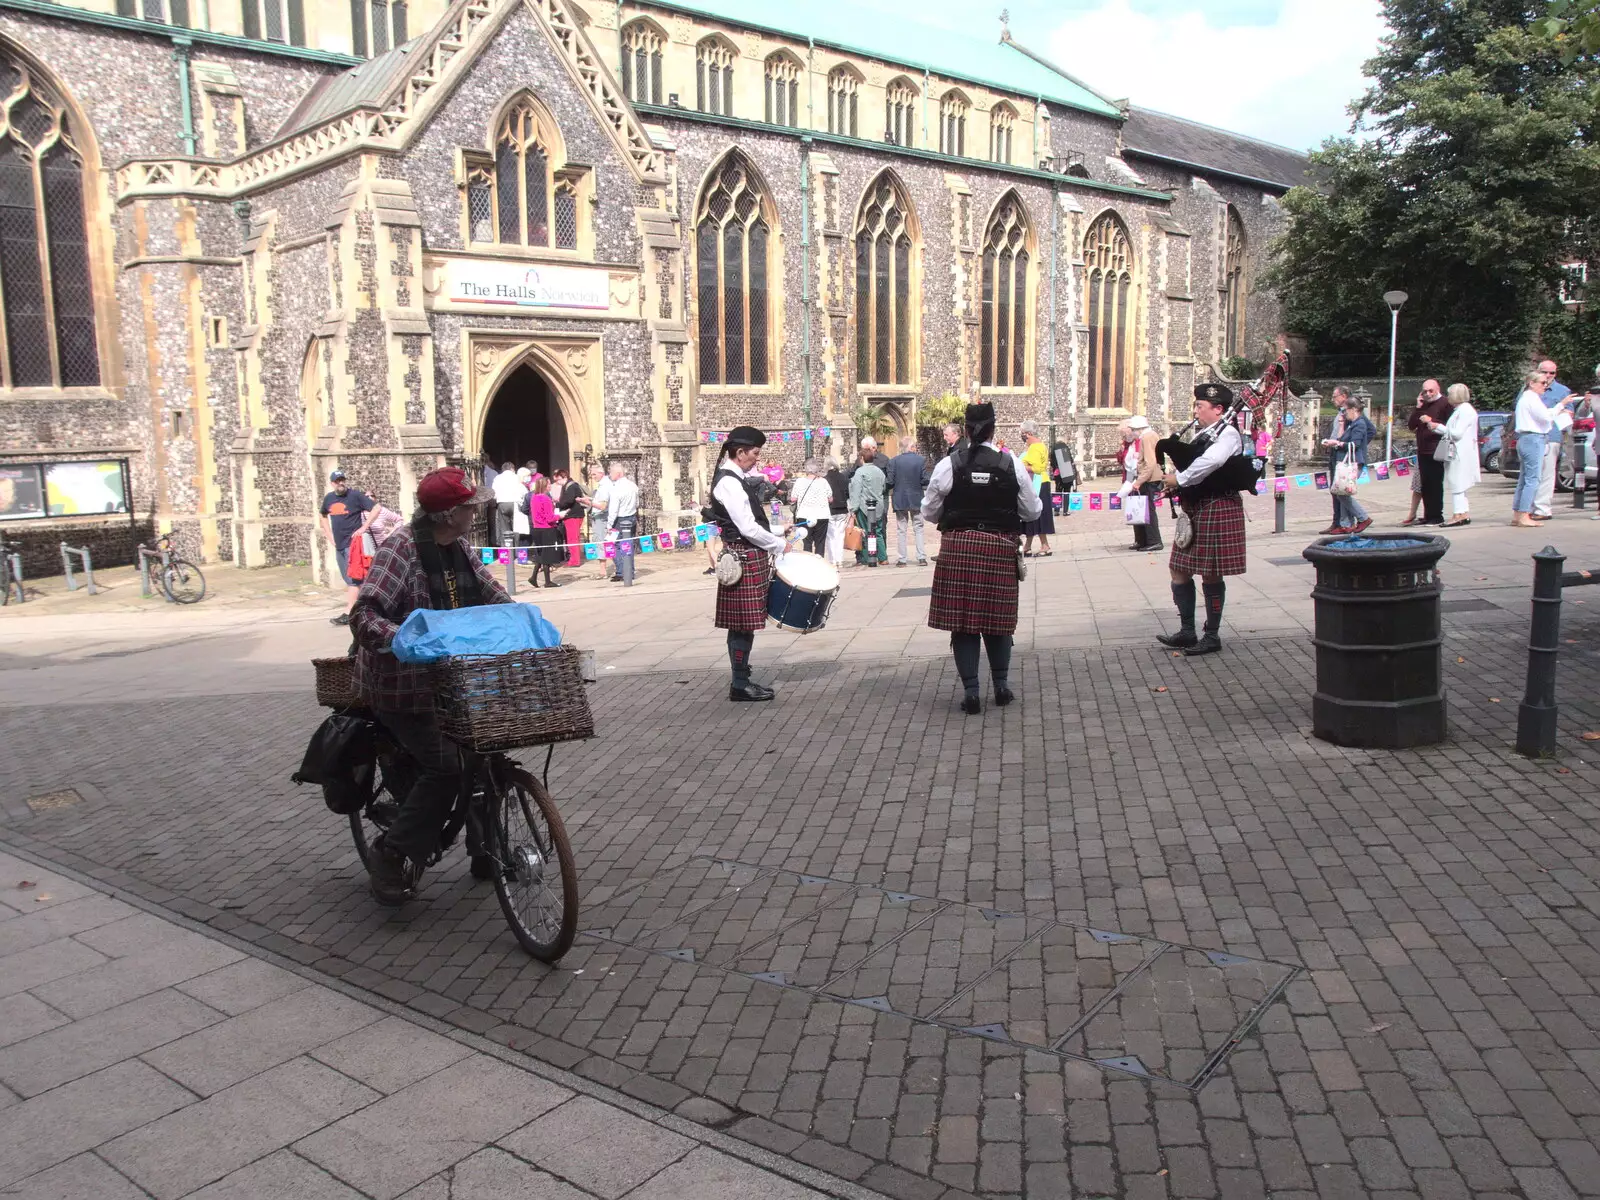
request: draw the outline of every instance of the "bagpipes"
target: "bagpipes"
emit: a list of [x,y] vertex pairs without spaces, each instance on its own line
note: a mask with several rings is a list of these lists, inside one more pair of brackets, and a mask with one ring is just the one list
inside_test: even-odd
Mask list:
[[1188,440],[1199,425],[1198,418],[1177,433],[1156,441],[1155,453],[1159,463],[1170,461],[1176,470],[1186,469],[1202,454],[1226,425],[1235,425],[1241,434],[1242,448],[1240,454],[1232,456],[1209,477],[1210,489],[1219,492],[1254,491],[1266,468],[1266,457],[1254,453],[1253,445],[1239,421],[1240,415],[1248,411],[1252,425],[1263,419],[1274,403],[1286,403],[1291,356],[1285,349],[1276,361],[1268,365],[1259,379],[1240,388],[1226,409],[1220,423]]

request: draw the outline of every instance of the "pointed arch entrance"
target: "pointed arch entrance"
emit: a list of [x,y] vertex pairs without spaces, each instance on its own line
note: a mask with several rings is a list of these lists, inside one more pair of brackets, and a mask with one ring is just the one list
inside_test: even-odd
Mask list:
[[468,360],[472,364],[463,420],[463,443],[469,460],[489,453],[497,467],[508,461],[519,467],[534,459],[545,474],[556,467],[575,469],[587,455],[598,455],[604,447],[603,385],[599,337],[542,336],[515,338],[469,333]]

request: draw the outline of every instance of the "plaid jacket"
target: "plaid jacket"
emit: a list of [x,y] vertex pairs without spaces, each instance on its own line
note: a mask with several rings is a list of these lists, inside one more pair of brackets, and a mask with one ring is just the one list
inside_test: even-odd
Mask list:
[[[419,562],[410,524],[402,526],[381,544],[361,588],[350,624],[358,646],[356,670],[357,687],[364,702],[376,710],[412,712],[432,711],[433,687],[429,666],[402,663],[386,650],[400,624],[416,609],[431,607],[426,576]],[[473,559],[464,539],[458,543],[468,555],[488,603],[513,603],[510,597],[482,563]]]

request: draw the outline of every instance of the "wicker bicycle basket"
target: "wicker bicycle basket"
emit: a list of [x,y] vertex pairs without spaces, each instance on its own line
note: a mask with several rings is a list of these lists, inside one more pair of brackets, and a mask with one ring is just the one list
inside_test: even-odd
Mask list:
[[358,706],[359,700],[355,678],[355,659],[350,657],[312,659],[316,680],[316,697],[319,705],[340,709]]
[[445,659],[434,666],[435,708],[442,731],[450,738],[480,753],[593,737],[594,723],[581,671],[579,649],[573,645],[499,655],[456,656]]

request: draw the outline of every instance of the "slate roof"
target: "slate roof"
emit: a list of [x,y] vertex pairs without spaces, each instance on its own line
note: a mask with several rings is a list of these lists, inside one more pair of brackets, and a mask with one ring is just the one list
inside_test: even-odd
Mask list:
[[344,113],[363,107],[375,107],[382,103],[406,72],[411,54],[420,41],[420,36],[343,72],[321,77],[309,88],[275,135],[275,140],[324,123]]
[[1147,109],[1130,108],[1122,132],[1124,153],[1191,167],[1202,174],[1207,170],[1274,185],[1283,189],[1309,183],[1307,156],[1302,152]]

